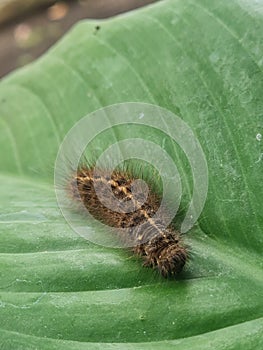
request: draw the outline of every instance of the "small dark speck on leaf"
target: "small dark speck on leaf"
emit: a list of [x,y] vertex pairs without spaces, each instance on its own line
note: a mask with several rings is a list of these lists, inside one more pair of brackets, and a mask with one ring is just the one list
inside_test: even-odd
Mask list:
[[96,27],[95,25],[95,30],[94,34],[96,34],[101,28],[98,24]]
[[143,315],[140,315],[139,319],[142,321],[143,321],[147,318]]

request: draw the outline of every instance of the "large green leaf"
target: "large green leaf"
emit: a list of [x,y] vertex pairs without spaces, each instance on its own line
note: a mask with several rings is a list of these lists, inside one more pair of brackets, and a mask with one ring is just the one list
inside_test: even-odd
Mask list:
[[[110,20],[100,22],[101,30],[95,30],[96,22],[82,21],[43,58],[3,80],[0,85],[1,210],[0,214],[1,236],[1,348],[6,349],[162,349],[167,348],[190,349],[259,349],[263,348],[262,289],[263,285],[262,262],[262,235],[263,221],[262,208],[263,126],[263,62],[262,57],[263,1],[228,0],[164,1],[141,10]],[[205,207],[197,225],[187,235],[194,256],[179,280],[165,280],[152,271],[141,267],[140,263],[121,250],[97,246],[79,237],[67,224],[57,208],[53,186],[53,168],[58,148],[67,131],[82,117],[103,106],[126,101],[149,102],[166,108],[177,114],[192,128],[206,155],[209,173],[209,190]],[[190,171],[178,153],[174,158],[179,162],[185,189],[184,200],[190,197],[192,189]],[[123,139],[129,134],[129,130],[120,130],[117,134]]]

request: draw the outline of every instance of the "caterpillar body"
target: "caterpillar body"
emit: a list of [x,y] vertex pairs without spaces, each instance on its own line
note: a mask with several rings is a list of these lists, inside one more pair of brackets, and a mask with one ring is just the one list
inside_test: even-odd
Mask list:
[[[135,191],[133,191],[134,178],[129,172],[118,170],[114,170],[110,175],[105,171],[95,172],[94,167],[81,166],[77,171],[76,175],[71,179],[69,189],[71,198],[76,202],[81,201],[90,213],[95,218],[112,227],[125,229],[125,234],[118,234],[120,241],[126,243],[128,240],[133,242],[131,249],[134,254],[142,258],[144,266],[151,267],[158,270],[162,276],[166,277],[178,275],[182,270],[189,256],[188,248],[183,242],[182,237],[178,231],[174,230],[170,224],[168,228],[160,217],[155,217],[161,201],[158,195],[150,188],[146,196],[143,186]],[[127,204],[131,206],[132,210],[127,210]],[[117,201],[114,205],[113,202],[113,195]],[[165,210],[161,215],[165,217]]]

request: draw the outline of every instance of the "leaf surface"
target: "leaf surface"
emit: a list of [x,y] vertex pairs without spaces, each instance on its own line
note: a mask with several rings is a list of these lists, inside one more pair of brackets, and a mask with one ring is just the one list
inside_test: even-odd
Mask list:
[[[0,218],[1,301],[0,306],[1,328],[1,347],[5,349],[155,349],[250,349],[259,349],[263,346],[262,291],[263,284],[262,261],[262,230],[263,226],[262,203],[263,132],[262,93],[263,82],[262,1],[171,0],[161,2],[137,11],[109,20],[99,22],[100,30],[95,32],[97,22],[82,21],[42,58],[1,81],[0,94],[1,203]],[[153,103],[170,110],[181,117],[191,128],[198,139],[206,156],[209,174],[209,189],[206,204],[197,225],[185,236],[192,248],[192,259],[178,281],[164,280],[153,271],[142,267],[139,261],[122,250],[98,246],[82,239],[68,226],[57,206],[52,182],[54,162],[60,144],[67,131],[81,118],[91,112],[108,105],[128,101]],[[183,161],[183,156],[178,149],[172,156],[179,166],[184,188],[184,203],[191,198],[192,189],[191,170]],[[128,137],[132,132],[127,129],[119,129],[115,134],[116,140]],[[112,141],[112,136],[107,136],[102,142]]]

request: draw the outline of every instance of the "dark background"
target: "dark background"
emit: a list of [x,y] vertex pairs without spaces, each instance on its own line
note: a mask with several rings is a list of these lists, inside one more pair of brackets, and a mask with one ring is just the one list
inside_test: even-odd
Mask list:
[[16,68],[24,65],[32,61],[43,53],[51,46],[75,23],[81,19],[88,18],[99,19],[106,18],[155,2],[156,0],[74,0],[63,1],[41,0],[0,0],[0,78],[4,76]]

